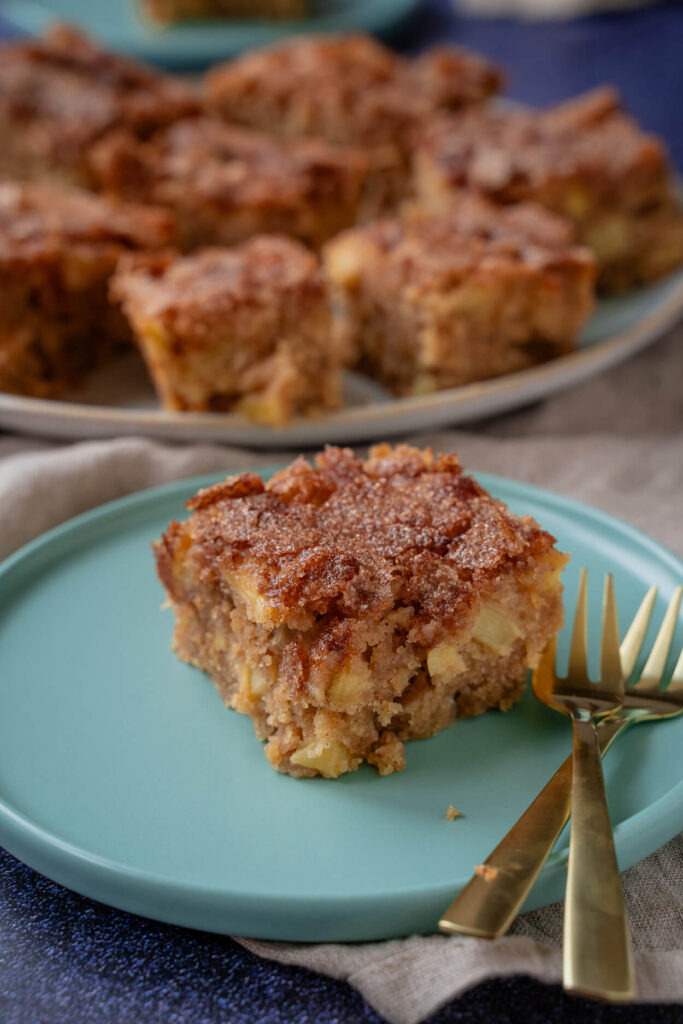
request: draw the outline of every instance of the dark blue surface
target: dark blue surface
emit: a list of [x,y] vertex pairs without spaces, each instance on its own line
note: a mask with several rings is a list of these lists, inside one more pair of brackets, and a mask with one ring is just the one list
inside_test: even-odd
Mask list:
[[628,110],[646,127],[666,139],[679,169],[683,170],[683,4],[664,4],[637,10],[586,17],[567,22],[559,21],[528,22],[511,20],[457,17],[449,0],[425,0],[400,39],[412,50],[445,38],[481,52],[509,68],[508,94],[519,100],[537,105],[550,104],[605,82],[616,84],[623,94]]
[[[380,1024],[382,1019],[348,986],[301,969],[261,961],[228,939],[161,925],[102,906],[54,885],[0,850],[0,1024]],[[566,22],[530,23],[457,17],[449,0],[427,0],[400,37],[401,45],[412,50],[445,38],[479,50],[510,68],[510,95],[533,104],[551,103],[608,80],[619,86],[633,115],[668,141],[679,168],[683,168],[683,8],[674,4]],[[566,997],[559,988],[540,985],[524,977],[482,984],[431,1018],[433,1024],[547,1024],[681,1024],[682,1008],[661,1006],[611,1007]],[[0,17],[0,36],[9,34]]]
[[[381,1019],[351,987],[302,969],[272,964],[251,955],[230,939],[163,925],[123,913],[76,895],[39,876],[7,854],[0,852],[0,1021],[4,1024],[313,1024],[381,1024]],[[623,1024],[681,1024],[681,1008],[643,1006],[625,1009],[598,1005],[565,996],[559,989],[521,978],[487,983],[468,993],[430,1019],[433,1024],[541,1024],[545,1022]]]

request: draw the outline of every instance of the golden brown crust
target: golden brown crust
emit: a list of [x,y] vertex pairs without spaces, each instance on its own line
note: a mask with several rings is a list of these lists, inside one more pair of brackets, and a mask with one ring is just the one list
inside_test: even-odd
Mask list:
[[111,128],[124,127],[143,137],[165,124],[198,112],[199,105],[193,91],[187,86],[130,59],[106,53],[87,37],[67,26],[56,26],[41,39],[5,45],[0,52],[0,121],[4,143],[0,150],[0,171],[10,176],[36,180],[65,181],[72,184],[91,185],[87,149]]
[[330,613],[377,618],[403,600],[416,607],[422,619],[452,622],[470,606],[477,588],[513,565],[521,566],[549,551],[555,541],[530,518],[518,519],[461,471],[456,456],[433,456],[431,451],[385,445],[374,448],[365,463],[347,449],[329,448],[315,458],[315,468],[298,461],[272,478],[262,492],[251,477],[244,481],[244,493],[235,490],[241,476],[200,493],[192,519],[184,528],[173,527],[158,555],[162,578],[168,587],[172,578],[166,561],[173,558],[175,536],[189,534],[201,572],[219,578],[224,571],[240,569],[280,622],[307,609],[319,616]]
[[356,151],[335,149],[323,143],[311,140],[283,143],[264,135],[205,118],[180,121],[144,144],[128,133],[113,134],[94,150],[92,158],[100,187],[110,194],[171,207],[179,217],[185,248],[211,244],[233,244],[253,234],[265,232],[287,232],[315,245],[354,222],[367,161]]

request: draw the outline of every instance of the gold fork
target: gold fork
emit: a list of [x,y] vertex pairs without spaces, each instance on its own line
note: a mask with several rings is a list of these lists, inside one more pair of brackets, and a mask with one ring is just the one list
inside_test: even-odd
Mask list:
[[608,575],[605,580],[599,683],[591,683],[587,666],[587,571],[582,569],[567,676],[559,677],[556,670],[557,637],[549,644],[532,676],[533,691],[539,700],[571,717],[573,736],[571,827],[564,919],[563,956],[563,985],[566,990],[583,995],[600,997],[615,1001],[630,1001],[635,996],[635,986],[632,949],[607,802],[595,721],[623,705],[624,683],[620,658],[618,624],[612,577]]
[[[484,863],[493,869],[486,880],[476,873],[444,914],[440,922],[440,930],[493,939],[505,934],[516,917],[569,817],[571,802],[571,775],[572,759],[570,755]],[[660,688],[675,629],[683,588],[678,587],[673,596],[644,670],[636,683],[626,688],[622,708],[598,722],[597,730],[602,755],[623,731],[634,723],[672,717],[683,712],[683,652],[673,673],[668,690]],[[633,673],[647,630],[658,592],[653,586],[645,596],[622,643],[620,650],[624,678],[629,679]]]
[[[505,933],[520,910],[540,871],[569,817],[571,801],[571,761],[570,755],[484,863],[493,870],[485,878],[476,873],[444,914],[439,925],[442,931],[493,939]],[[672,717],[683,712],[683,652],[674,670],[668,689],[660,689],[676,625],[682,590],[680,586],[674,593],[644,670],[636,683],[626,689],[622,708],[599,721],[597,731],[602,755],[623,731],[634,723]],[[653,586],[645,597],[621,645],[620,652],[624,679],[631,678],[644,641],[658,592]]]

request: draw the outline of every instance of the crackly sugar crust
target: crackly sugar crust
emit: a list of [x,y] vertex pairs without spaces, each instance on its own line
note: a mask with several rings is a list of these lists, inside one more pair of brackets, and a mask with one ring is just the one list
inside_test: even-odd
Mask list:
[[88,184],[87,148],[108,130],[117,126],[125,126],[138,134],[145,135],[178,118],[199,112],[199,104],[192,90],[186,85],[161,74],[133,60],[105,52],[86,36],[68,26],[56,25],[40,39],[5,45],[0,51],[0,115],[4,134],[0,165],[7,173],[36,179],[56,177],[58,164],[63,175],[75,184]]
[[[384,445],[374,448],[365,463],[347,449],[330,448],[316,457],[313,467],[300,458],[265,484],[256,474],[242,474],[201,492],[187,504],[194,511],[190,528],[197,559],[209,577],[220,577],[225,570],[241,569],[264,601],[274,622],[282,622],[306,609],[321,617],[330,613],[377,618],[402,599],[419,609],[417,620],[452,623],[466,612],[478,588],[513,566],[522,566],[549,551],[555,540],[529,517],[517,518],[461,470],[456,455],[433,456],[431,451]],[[174,587],[166,559],[178,535],[178,523],[165,534],[158,558],[164,585]]]
[[285,231],[316,244],[353,222],[366,170],[366,159],[357,151],[336,149],[316,140],[283,141],[204,117],[177,122],[144,144],[127,133],[114,133],[93,151],[92,159],[100,187],[110,193],[172,207],[187,225],[185,232],[192,244],[231,244],[250,234],[266,231]]
[[240,309],[268,308],[299,297],[305,301],[318,299],[324,295],[324,284],[317,259],[311,252],[295,241],[275,236],[264,236],[252,239],[231,249],[205,249],[185,258],[172,255],[132,257],[122,262],[113,287],[116,297],[131,304],[137,317],[160,319],[187,343],[192,343],[193,337],[203,342],[214,326],[222,323]]
[[0,182],[0,260],[20,259],[29,260],[47,252],[63,252],[66,256],[69,245],[89,246],[96,250],[113,246],[120,250],[156,249],[173,244],[175,237],[174,219],[168,212],[137,204],[119,203],[79,190],[24,183]]
[[[437,110],[457,109],[485,99],[500,88],[503,76],[495,66],[477,55],[455,47],[439,47],[416,59],[401,58],[369,37],[360,34],[300,38],[258,50],[211,70],[206,79],[207,102],[230,118],[284,134],[319,135],[333,142],[372,145],[387,142],[396,143],[396,130],[414,127],[418,119]],[[251,121],[257,115],[251,100],[264,98],[263,120]],[[278,118],[278,110],[286,115]]]
[[594,260],[587,249],[573,245],[574,231],[568,222],[531,203],[521,203],[511,208],[500,207],[474,194],[454,197],[448,208],[437,212],[418,206],[406,207],[403,217],[382,220],[342,234],[330,243],[328,251],[332,254],[337,246],[357,243],[368,246],[368,257],[373,263],[373,272],[381,275],[389,290],[450,287],[473,272],[484,269],[495,279],[496,274],[503,274],[511,268],[524,266],[537,271],[561,267],[585,269],[590,274]]

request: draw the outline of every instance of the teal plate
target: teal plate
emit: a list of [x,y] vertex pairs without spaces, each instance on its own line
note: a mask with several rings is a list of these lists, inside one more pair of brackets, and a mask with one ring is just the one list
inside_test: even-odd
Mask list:
[[108,47],[172,68],[197,68],[224,59],[249,48],[269,44],[293,33],[346,31],[355,30],[386,34],[396,27],[417,5],[417,0],[313,0],[311,17],[303,21],[272,22],[244,20],[188,22],[162,29],[153,27],[139,16],[136,0],[5,0],[2,11],[5,18],[19,28],[31,33],[41,32],[55,20],[68,21],[104,41]]
[[[164,595],[155,577],[149,545],[172,518],[184,515],[183,503],[207,477],[136,494],[83,515],[30,544],[0,567],[0,843],[36,870],[85,895],[141,915],[210,931],[288,940],[367,940],[434,931],[441,912],[570,751],[568,722],[528,696],[514,710],[459,723],[431,740],[407,744],[407,770],[382,779],[369,766],[337,780],[295,780],[271,770],[248,718],[225,708],[206,676],[178,661],[170,650],[171,612],[159,610]],[[478,479],[516,511],[534,514],[573,556],[565,575],[568,607],[574,603],[579,566],[587,565],[592,573],[591,622],[598,622],[602,572],[614,572],[623,630],[650,583],[661,587],[656,620],[683,574],[683,563],[643,534],[591,508],[515,482],[482,475]],[[656,849],[683,828],[683,719],[633,727],[606,758],[606,778],[620,864],[623,869]],[[527,905],[530,909],[563,898],[566,836],[548,861]],[[452,823],[444,817],[450,802],[465,814]],[[676,643],[683,644],[683,614]]]

